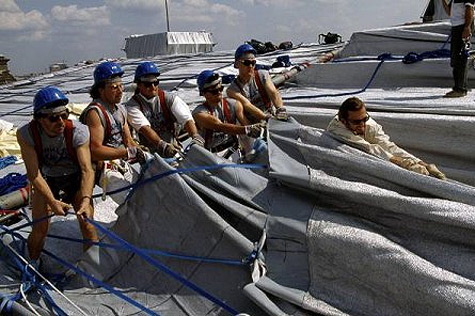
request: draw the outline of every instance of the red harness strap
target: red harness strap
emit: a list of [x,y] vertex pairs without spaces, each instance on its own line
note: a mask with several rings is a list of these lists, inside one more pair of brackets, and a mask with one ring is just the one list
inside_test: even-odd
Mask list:
[[105,123],[104,130],[105,130],[104,141],[105,142],[109,139],[112,133],[112,127],[110,119],[106,109],[105,109],[103,105],[99,103],[94,102],[89,105],[91,105],[97,107],[101,112],[103,117],[104,117]]
[[158,90],[158,95],[160,102],[160,106],[163,113],[166,124],[169,130],[174,132],[174,128],[173,119],[172,121],[170,110],[166,104],[165,99],[165,93],[163,90],[159,89]]
[[264,86],[263,85],[259,75],[258,70],[254,70],[256,84],[258,89],[258,91],[265,106],[268,110],[271,108],[271,101]]
[[[158,90],[158,94],[160,106],[162,112],[166,123],[167,129],[173,132],[174,133],[175,126],[173,120],[172,121],[170,110],[166,104],[165,96],[165,92],[163,90],[159,89]],[[140,98],[136,95],[135,94],[132,98],[138,103],[142,112],[144,112],[144,106],[141,98]]]
[[[33,119],[29,124],[29,128],[33,137],[34,147],[36,153],[38,158],[39,165],[41,166],[44,162],[43,149],[41,138],[37,121]],[[77,162],[77,155],[76,151],[73,146],[73,122],[69,119],[64,121],[65,125],[64,132],[63,132],[66,144],[68,155],[73,162]]]
[[[226,99],[223,98],[222,101],[223,112],[225,117],[225,120],[229,123],[235,123],[235,119],[234,122],[231,117],[230,111]],[[208,148],[212,138],[212,130],[206,128],[205,133],[205,148]],[[210,115],[213,115],[213,111],[210,108],[207,102],[205,102],[204,105],[207,109]]]

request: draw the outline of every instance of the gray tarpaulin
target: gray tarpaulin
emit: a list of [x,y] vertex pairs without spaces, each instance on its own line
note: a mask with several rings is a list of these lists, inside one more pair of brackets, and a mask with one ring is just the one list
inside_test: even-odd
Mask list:
[[[342,67],[343,76],[329,70],[331,90],[318,88],[318,80],[325,79],[324,65],[317,64],[301,73],[311,83],[311,87],[290,84],[280,89],[289,113],[297,120],[286,123],[271,121],[269,140],[269,167],[263,176],[262,170],[227,168],[172,175],[141,186],[131,196],[128,202],[117,209],[118,221],[104,220],[116,207],[95,198],[95,218],[101,225],[112,226],[110,231],[138,248],[168,251],[168,256],[152,254],[153,258],[191,282],[214,298],[213,302],[146,261],[138,253],[96,246],[81,257],[81,244],[48,238],[45,248],[71,263],[79,259],[78,268],[160,315],[228,315],[225,306],[254,315],[469,315],[475,313],[473,273],[475,178],[473,135],[473,95],[451,101],[442,97],[452,83],[447,83],[443,88],[413,88],[367,89],[365,93],[331,96],[352,90],[341,90],[342,79],[356,82],[348,68]],[[322,130],[336,113],[340,104],[350,95],[356,94],[366,102],[368,111],[397,144],[427,162],[436,163],[450,180],[444,181],[412,173],[338,142]],[[63,89],[72,103],[84,104],[89,102],[88,90],[91,84],[94,65],[77,67],[0,87],[0,102],[3,118],[19,127],[31,119],[31,104],[34,94],[39,88],[51,84]],[[177,94],[193,107],[202,101],[193,78],[204,69],[219,69],[221,74],[235,74],[233,52],[216,52],[194,56],[162,56],[151,59],[160,65],[162,89],[177,87]],[[142,310],[76,273],[58,284],[65,294],[90,315],[143,315]],[[13,268],[4,246],[0,251],[0,294],[16,294],[22,274]],[[302,45],[292,50],[259,57],[260,62],[271,64],[278,55],[289,54],[293,63],[314,62],[328,47]],[[188,168],[228,163],[201,149],[193,147],[179,168]],[[50,233],[70,237],[81,238],[74,216],[53,218]],[[142,60],[120,60],[125,72],[124,81],[130,95],[135,67]],[[162,160],[155,159],[144,174],[145,179],[173,169]],[[69,315],[80,315],[77,309],[57,294],[50,292],[58,305]],[[67,270],[49,257],[43,254],[45,274]],[[369,72],[356,86],[362,89],[375,68],[356,62],[355,73]],[[422,80],[434,73],[415,69],[402,80]],[[231,264],[245,259],[262,245],[254,266]],[[221,259],[213,263],[180,259],[169,254]],[[27,294],[33,306],[46,306],[33,290]],[[394,80],[391,74],[380,72],[375,79]],[[8,234],[3,237],[5,244],[20,245],[19,241],[12,241]],[[446,60],[444,80],[450,80],[451,74]],[[113,243],[112,237],[105,237],[102,242]],[[3,175],[13,171],[10,167],[1,171]],[[28,236],[26,227],[21,234]]]
[[[254,266],[202,262],[152,255],[157,260],[222,303],[221,307],[145,260],[137,253],[105,247],[93,247],[80,260],[77,267],[161,315],[229,315],[226,307],[253,315],[468,315],[475,312],[475,274],[472,269],[475,234],[475,191],[473,187],[450,180],[444,181],[410,172],[339,142],[322,130],[302,125],[292,120],[288,122],[271,121],[269,138],[269,162],[268,177],[261,176],[251,170],[236,168],[213,169],[171,175],[138,187],[127,202],[116,210],[119,217],[111,231],[138,248],[159,250],[181,255],[237,261],[247,258],[260,241],[265,241]],[[133,315],[144,312],[79,275],[72,275],[63,284],[64,294],[91,315]],[[195,145],[179,166],[185,169],[227,163]],[[154,159],[144,173],[143,180],[173,169],[161,159]],[[56,294],[51,294],[70,316],[80,313]],[[102,242],[115,243],[110,237],[105,237]]]

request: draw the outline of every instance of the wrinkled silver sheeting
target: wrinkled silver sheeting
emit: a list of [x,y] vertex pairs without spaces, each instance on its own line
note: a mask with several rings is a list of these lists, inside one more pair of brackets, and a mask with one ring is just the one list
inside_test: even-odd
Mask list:
[[[273,251],[286,253],[280,262],[273,262],[272,250],[266,255],[270,278],[280,286],[273,286],[272,292],[283,293],[296,285],[289,275],[295,271],[291,267],[306,254],[308,259],[308,284],[300,284],[302,307],[309,293],[313,296],[314,309],[325,315],[466,315],[475,312],[473,259],[475,212],[474,187],[415,174],[340,143],[321,130],[295,124],[275,124],[270,145],[271,175],[295,190],[308,192],[297,209],[296,203],[280,222],[282,226],[278,231],[269,229],[269,238],[276,247]],[[309,216],[305,233],[300,234],[300,238],[289,238],[285,230],[295,230],[292,223],[302,215],[296,211],[306,209]],[[295,254],[286,250],[298,245],[302,250]],[[273,210],[269,222],[276,217]],[[287,269],[279,269],[286,264]]]
[[[225,169],[170,176],[138,188],[127,203],[117,209],[119,217],[111,231],[138,247],[213,258],[240,259],[248,255],[266,227],[267,241],[260,259],[266,264],[267,274],[252,282],[250,268],[155,257],[160,261],[239,311],[255,315],[465,315],[475,312],[473,259],[475,215],[475,188],[452,181],[444,181],[410,172],[340,143],[321,130],[301,125],[293,120],[287,123],[272,121],[270,125],[269,148],[270,166],[268,179],[246,169]],[[82,256],[78,267],[162,315],[224,315],[228,313],[131,253],[111,249],[95,247]],[[104,290],[93,286],[85,279],[75,275],[67,282],[64,293],[88,313],[95,315],[134,315],[140,310]],[[181,168],[226,163],[195,145],[181,164]],[[145,173],[144,179],[172,169],[160,159],[155,159]],[[59,305],[70,315],[78,315],[77,311],[57,295],[53,294]],[[8,269],[1,269],[8,281]]]

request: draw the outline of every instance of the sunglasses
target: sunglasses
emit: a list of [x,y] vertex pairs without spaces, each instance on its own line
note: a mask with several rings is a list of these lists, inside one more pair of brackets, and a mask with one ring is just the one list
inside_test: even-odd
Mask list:
[[153,86],[156,87],[159,85],[159,80],[152,82],[141,82],[145,87],[149,88]]
[[220,87],[220,88],[209,90],[205,90],[205,92],[210,93],[214,95],[217,95],[223,91],[224,87]]
[[256,64],[256,60],[241,60],[240,62],[245,66],[255,66]]
[[60,114],[50,115],[46,117],[51,123],[54,123],[59,121],[60,119],[64,121],[64,120],[68,119],[69,115],[69,112],[67,111]]
[[366,114],[366,117],[362,119],[356,120],[349,120],[348,118],[348,122],[354,125],[359,125],[365,123],[369,120],[370,117],[369,114]]

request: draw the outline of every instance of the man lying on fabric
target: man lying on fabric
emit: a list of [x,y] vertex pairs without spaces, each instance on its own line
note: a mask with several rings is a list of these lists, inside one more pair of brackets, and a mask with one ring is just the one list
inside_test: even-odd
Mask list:
[[372,119],[366,111],[365,103],[357,97],[352,97],[345,100],[340,107],[338,114],[331,120],[327,128],[328,131],[339,139],[368,153],[383,159],[388,160],[401,167],[424,175],[430,175],[441,179],[445,179],[445,175],[433,164],[429,164],[414,156],[396,145],[394,142],[390,141],[390,137],[384,133],[382,126]]

